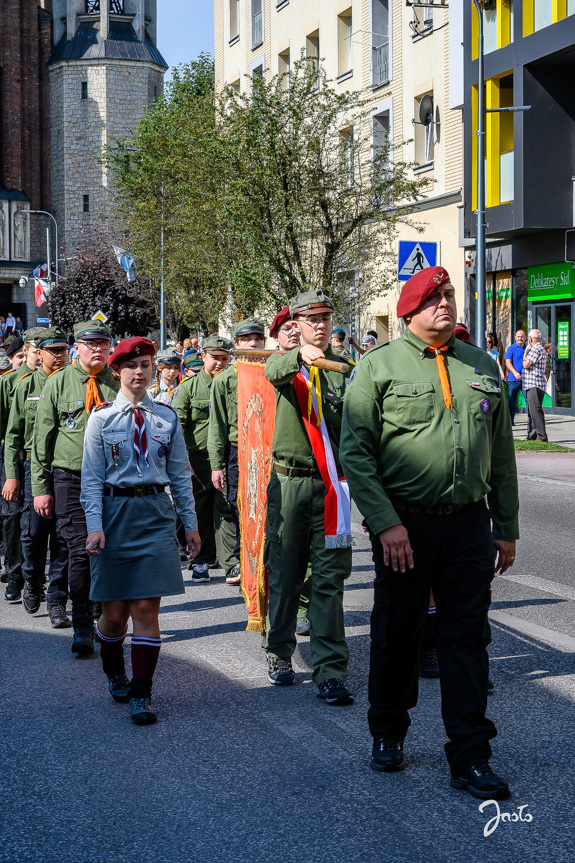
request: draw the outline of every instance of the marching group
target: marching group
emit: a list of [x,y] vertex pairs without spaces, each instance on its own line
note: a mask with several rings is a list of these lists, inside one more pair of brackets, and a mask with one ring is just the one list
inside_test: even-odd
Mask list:
[[[309,634],[313,678],[318,696],[334,708],[355,703],[346,682],[349,656],[344,627],[343,591],[352,568],[351,497],[360,511],[372,545],[375,574],[368,695],[373,768],[385,772],[404,769],[403,745],[417,697],[422,639],[429,639],[432,616],[452,785],[484,799],[509,796],[508,784],[488,766],[495,726],[487,717],[489,611],[491,579],[513,564],[518,528],[518,498],[510,415],[501,394],[499,367],[487,353],[454,337],[456,311],[453,286],[445,269],[433,266],[412,277],[404,287],[396,311],[405,324],[404,336],[380,347],[374,335],[365,338],[357,367],[345,351],[339,328],[333,329],[333,303],[321,289],[295,296],[276,316],[269,331],[280,347],[266,361],[265,376],[275,389],[277,403],[267,504],[267,535],[264,555],[269,591],[264,646],[269,684],[283,687],[297,682],[291,662],[298,632]],[[67,338],[58,328],[28,330],[5,348],[12,367],[0,380],[0,434],[4,442],[2,478],[6,597],[34,615],[44,598],[52,627],[73,627],[72,651],[81,656],[92,653],[96,636],[111,697],[129,705],[131,719],[140,726],[157,721],[151,706],[152,681],[161,646],[158,616],[161,597],[183,593],[182,558],[187,556],[193,584],[207,583],[218,559],[229,585],[239,584],[238,441],[237,364],[232,362],[234,351],[265,347],[265,326],[254,317],[235,323],[231,340],[216,334],[184,350],[159,351],[147,338],[126,338],[113,348],[110,330],[95,320],[74,326],[76,361],[67,365]],[[131,616],[131,680],[126,674],[123,645]]]

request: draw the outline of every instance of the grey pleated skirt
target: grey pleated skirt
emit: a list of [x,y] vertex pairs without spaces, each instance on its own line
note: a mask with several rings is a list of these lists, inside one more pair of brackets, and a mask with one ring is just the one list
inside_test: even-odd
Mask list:
[[98,556],[90,558],[91,568],[91,581],[90,600],[102,602],[152,598],[183,594],[185,590],[176,535],[176,514],[170,498],[166,492],[155,495],[131,498],[123,497],[103,497],[103,528],[105,535],[105,548]]

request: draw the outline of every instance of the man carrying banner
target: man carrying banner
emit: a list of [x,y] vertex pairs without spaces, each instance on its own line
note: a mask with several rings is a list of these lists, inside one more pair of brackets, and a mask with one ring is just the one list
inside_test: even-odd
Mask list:
[[[208,435],[208,450],[212,475],[212,483],[216,490],[226,494],[233,518],[236,531],[236,541],[233,554],[239,559],[240,551],[240,536],[239,515],[237,503],[238,487],[238,439],[237,362],[218,374],[212,385],[211,406]],[[234,345],[236,348],[263,349],[265,345],[265,328],[262,322],[254,318],[249,318],[236,323],[233,328]],[[239,584],[241,579],[240,565],[238,561],[226,575],[226,585]]]
[[352,558],[349,494],[339,466],[339,442],[346,375],[320,370],[312,364],[320,358],[336,359],[330,345],[333,303],[321,290],[311,290],[290,300],[289,310],[300,333],[300,344],[286,354],[270,357],[266,365],[266,377],[277,390],[277,411],[272,451],[273,468],[268,490],[268,522],[265,558],[269,579],[269,605],[263,647],[267,654],[269,682],[274,685],[289,685],[296,682],[291,660],[296,644],[295,633],[299,596],[309,559],[312,567],[310,606],[309,612],[313,677],[319,697],[336,706],[353,703],[353,696],[345,685],[349,655],[343,623],[343,581],[350,575]]

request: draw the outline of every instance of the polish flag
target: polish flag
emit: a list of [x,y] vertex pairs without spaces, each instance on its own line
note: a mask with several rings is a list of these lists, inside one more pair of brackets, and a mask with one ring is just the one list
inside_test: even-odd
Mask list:
[[38,308],[46,302],[47,296],[50,290],[50,286],[48,282],[44,280],[39,278],[35,278],[35,301]]

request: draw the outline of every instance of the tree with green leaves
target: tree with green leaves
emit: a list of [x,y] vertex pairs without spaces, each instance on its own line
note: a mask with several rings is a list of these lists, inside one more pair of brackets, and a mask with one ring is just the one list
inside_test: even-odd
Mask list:
[[277,310],[291,296],[313,287],[328,289],[343,310],[351,302],[365,304],[396,282],[390,263],[398,224],[409,218],[409,205],[419,198],[426,181],[412,177],[410,166],[398,158],[399,150],[385,133],[374,139],[369,108],[360,92],[338,93],[313,62],[302,57],[287,76],[255,77],[242,96],[230,87],[215,95],[212,59],[203,54],[194,62],[178,68],[165,93],[140,123],[132,142],[120,142],[107,156],[115,172],[118,208],[131,236],[130,247],[156,285],[159,278],[161,228],[164,236],[164,279],[168,300],[179,319],[191,324],[199,320],[212,329],[220,318]]
[[147,335],[150,330],[156,328],[158,324],[151,298],[149,281],[145,276],[129,284],[125,271],[119,265],[113,250],[112,241],[102,229],[83,230],[78,246],[67,256],[65,276],[60,277],[58,288],[53,287],[47,299],[48,313],[52,324],[72,332],[74,323],[91,319],[96,312],[102,311],[114,336],[135,335]]

